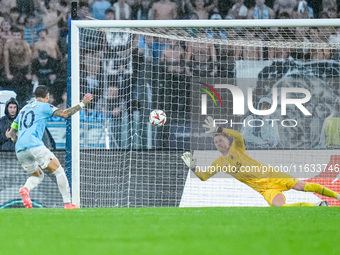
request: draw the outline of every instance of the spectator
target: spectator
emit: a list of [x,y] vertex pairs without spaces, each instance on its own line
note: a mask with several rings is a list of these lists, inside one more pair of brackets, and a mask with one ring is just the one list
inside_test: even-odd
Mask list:
[[273,10],[266,5],[265,4],[265,0],[255,0],[255,6],[249,9],[247,17],[249,19],[273,19],[275,18],[275,14]]
[[[273,148],[277,146],[280,140],[278,130],[278,125],[272,121],[269,115],[258,115],[252,114],[246,118],[245,122],[245,126],[242,128],[241,132],[243,136],[245,143],[247,149],[251,148],[262,147],[264,148],[269,147]],[[271,109],[272,102],[270,98],[266,97],[262,97],[259,101],[257,105],[257,109],[263,111]],[[251,126],[248,124],[251,123]]]
[[275,0],[274,3],[273,10],[275,14],[275,17],[279,19],[287,16],[287,13],[291,18],[291,14],[292,14],[297,2],[296,0]]
[[[269,47],[268,52],[268,58],[272,60],[278,60],[283,61],[289,58],[291,49],[282,46],[286,40],[283,37],[280,32],[278,32],[275,37],[273,41],[278,42],[278,46],[274,47]],[[281,31],[280,28],[279,31]]]
[[203,0],[197,0],[193,2],[193,11],[198,15],[199,19],[209,19],[209,14],[210,10],[209,9],[205,7],[205,1]]
[[111,8],[112,4],[109,1],[105,0],[98,0],[94,1],[91,7],[91,12],[95,19],[102,20],[106,19],[105,18],[105,14],[108,9]]
[[11,26],[9,18],[5,19],[1,22],[0,33],[0,73],[3,73],[3,51],[4,45],[8,39],[12,39],[13,38],[11,30]]
[[292,53],[291,56],[295,59],[300,59],[305,60],[310,59],[310,48],[309,44],[310,42],[308,38],[309,27],[296,27],[295,30],[295,35],[296,41],[301,42],[302,42],[302,46],[301,48],[291,49]]
[[338,15],[337,12],[337,10],[332,8],[333,9],[328,9],[327,11],[323,11],[320,13],[320,17],[318,18],[323,19],[336,19]]
[[6,76],[8,80],[17,80],[15,81],[31,80],[31,55],[32,53],[28,43],[22,38],[22,31],[14,27],[12,30],[13,35],[13,39],[6,42],[4,46],[4,64]]
[[233,0],[234,5],[233,5],[231,9],[229,9],[227,16],[224,18],[229,19],[246,19],[247,17],[248,12],[248,8],[244,5],[244,0]]
[[[220,64],[219,69],[222,78],[223,77],[227,77],[234,78],[235,76],[235,65],[236,57],[239,58],[240,56],[240,47],[239,45],[227,44],[217,44],[215,45],[216,49],[219,63]],[[225,34],[229,38],[233,40],[240,38],[239,37],[236,29],[230,28],[226,31],[223,31],[223,35]]]
[[118,119],[121,115],[122,112],[125,108],[126,107],[121,97],[120,96],[120,92],[118,87],[116,86],[108,86],[106,96],[103,97],[96,103],[95,110],[102,112],[105,117],[109,118]]
[[106,121],[106,128],[109,128],[109,132],[107,137],[110,144],[110,148],[117,148],[121,146],[121,140],[122,140],[120,136],[122,132],[127,132],[125,127],[122,124],[122,116],[124,111],[126,111],[126,104],[121,94],[122,92],[116,85],[112,85],[107,88],[107,91],[106,95],[99,99],[99,100],[96,104],[94,109],[91,113],[87,115],[88,120],[92,122],[95,121],[99,121],[104,118],[111,121]]
[[34,44],[39,40],[39,36],[38,36],[37,32],[43,28],[43,24],[39,24],[38,18],[34,15],[30,15],[26,17],[25,23],[26,27],[25,28],[24,37],[23,37],[26,42],[28,42],[29,46],[33,49]]
[[159,38],[146,35],[147,36],[139,36],[138,40],[138,53],[142,56],[143,56],[145,63],[156,64],[158,64],[161,57],[162,52],[166,46],[165,39],[163,38]]
[[[185,118],[183,116],[188,109],[186,109],[187,103],[188,93],[189,89],[185,80],[185,51],[182,44],[179,40],[168,39],[166,43],[166,47],[162,51],[160,66],[165,69],[165,79],[161,79],[160,83],[163,83],[157,89],[157,97],[160,101],[155,107],[163,109],[169,113],[169,119],[171,124],[171,119]],[[169,135],[170,130],[167,126],[164,130],[163,138],[166,139]]]
[[12,27],[16,27],[24,31],[26,26],[25,23],[25,15],[21,15],[18,9],[19,8],[12,8],[10,12],[10,16],[11,24]]
[[[208,28],[206,32],[206,34],[207,38],[211,39],[216,38],[226,40],[227,38],[227,33],[225,29],[226,28]],[[222,17],[219,12],[214,12],[210,15],[210,19],[213,20],[221,20],[222,18]]]
[[1,26],[0,39],[1,39],[3,44],[5,44],[8,39],[13,39],[13,37],[11,29],[11,23],[10,19],[4,19],[1,24]]
[[141,0],[125,0],[126,4],[130,7],[130,19],[135,20],[137,15],[137,9],[139,5]]
[[218,2],[216,1],[209,1],[209,2],[202,0],[198,0],[194,2],[192,8],[193,6],[193,11],[196,12],[199,17],[199,19],[209,19],[209,18],[212,14],[213,13],[219,13],[218,4]]
[[150,20],[152,16],[152,10],[150,5],[150,1],[146,0],[141,0],[141,2],[139,6],[137,8],[136,19],[139,20]]
[[[322,14],[321,12],[320,17],[321,18],[337,18],[337,12],[338,8],[337,1],[335,0],[323,0],[322,3]],[[321,17],[321,16],[325,16],[323,17]]]
[[93,18],[93,16],[91,12],[90,11],[90,7],[88,3],[84,2],[80,2],[79,5],[79,7],[77,15],[80,20],[87,20]]
[[[314,48],[314,46],[311,50],[311,59],[314,60],[324,60],[331,59],[331,50],[326,48],[318,49],[320,48]],[[316,27],[312,27],[309,31],[310,42],[313,43],[313,42],[318,43],[325,43],[324,38],[321,37],[319,29]]]
[[35,5],[34,4],[34,0],[16,0],[17,6],[18,9],[21,14],[21,15],[25,16],[34,15],[35,9],[34,10]]
[[328,41],[331,45],[335,46],[336,49],[332,51],[332,59],[335,60],[339,61],[340,59],[340,52],[336,46],[337,45],[340,43],[340,29],[338,26],[335,31],[335,34],[330,35]]
[[11,9],[9,14],[11,25],[14,27],[18,26],[18,21],[19,17],[23,17],[20,14],[19,10],[17,9],[19,8],[14,7],[12,8]]
[[335,0],[326,0],[322,1],[322,11],[320,15],[320,18],[337,18],[337,9],[338,11],[337,1]]
[[56,41],[56,44],[59,40],[60,36],[60,29],[58,25],[60,21],[66,20],[68,16],[68,9],[61,6],[59,2],[59,0],[51,0],[47,3],[46,7],[43,5],[41,5],[42,15],[42,22],[43,26],[47,29],[49,37]]
[[[97,50],[98,46],[97,42],[96,35],[92,30],[88,29],[84,29],[80,30],[80,39],[81,47],[82,49],[91,50]],[[79,5],[78,14],[78,18],[81,20],[90,20],[94,18],[92,14],[90,13],[90,9],[89,4],[84,2],[80,2]]]
[[167,47],[164,48],[161,55],[161,64],[165,66],[165,69],[166,73],[178,76],[184,73],[185,69],[184,70],[185,56],[185,52],[179,40],[176,40],[168,39]]
[[188,42],[186,53],[186,74],[190,76],[194,75],[195,76],[201,76],[199,77],[209,76],[211,77],[216,75],[218,70],[216,63],[217,59],[216,52],[214,44],[210,43],[198,42]]
[[63,91],[62,96],[61,95],[62,102],[57,105],[57,109],[58,108],[62,110],[68,109],[67,108],[67,91]]
[[95,91],[100,87],[100,77],[101,73],[100,70],[101,66],[100,53],[95,53],[92,51],[86,51],[88,52],[84,52],[83,64],[83,68],[81,69],[83,70],[82,77],[85,82],[83,88],[84,86],[84,90],[83,93],[85,94],[90,92],[96,95]]
[[0,25],[1,23],[7,15],[6,14],[1,12],[1,2],[0,5]]
[[60,53],[58,45],[55,40],[49,37],[47,29],[43,27],[42,29],[37,32],[39,36],[39,41],[35,43],[34,47],[33,48],[33,58],[37,58],[39,52],[44,51],[51,57],[55,59],[60,59],[61,57],[61,53]]
[[178,0],[176,1],[177,5],[177,18],[180,19],[186,19],[188,17],[189,13],[194,12],[194,10],[193,5],[191,0]]
[[[197,37],[198,32],[199,34],[199,29],[197,28],[192,28],[188,27],[190,28],[184,28],[191,37]],[[188,14],[186,18],[190,20],[198,20],[199,18],[199,17],[196,12],[193,11]]]
[[[45,51],[41,51],[38,53],[38,57],[37,59],[33,59],[32,64],[32,80],[33,82],[38,81],[39,84],[44,85],[50,87],[54,84],[58,74],[59,70],[58,62],[54,59],[48,55],[49,54]],[[54,94],[55,90],[51,89],[50,89],[53,93]]]
[[324,121],[320,137],[320,143],[322,147],[322,148],[333,149],[340,149],[340,99],[338,96],[335,101],[335,104],[332,112],[330,116],[327,117]]
[[155,38],[151,36],[147,35],[144,36],[140,35],[138,39],[138,51],[139,59],[141,67],[140,67],[143,72],[142,78],[145,79],[145,84],[151,84],[151,80],[153,75],[153,65],[154,61],[153,52],[153,45]]
[[110,9],[109,9],[105,11],[105,18],[103,19],[108,20],[115,20],[115,14],[114,10]]
[[0,1],[1,7],[1,13],[5,14],[6,16],[10,14],[10,11],[11,9],[16,7],[16,0],[2,0]]
[[118,0],[117,2],[113,4],[113,7],[112,7],[115,12],[116,21],[117,20],[127,20],[131,19],[131,7],[126,2],[126,0]]
[[64,0],[61,0],[60,3],[60,12],[65,13],[64,17],[63,18],[58,24],[58,25],[60,29],[60,35],[58,43],[58,45],[62,55],[62,57],[65,57],[67,55],[68,51],[68,27],[69,19],[71,18],[71,14],[70,9],[71,11],[71,6],[68,1]]
[[18,102],[15,98],[11,98],[6,102],[5,107],[5,116],[3,116],[0,120],[0,150],[7,150],[14,151],[15,149],[15,144],[11,139],[11,137],[9,133],[10,127],[12,123],[18,114],[19,110],[19,106]]
[[177,18],[177,7],[175,3],[170,1],[171,0],[160,0],[158,1],[153,3],[152,8],[152,19],[157,20],[173,20]]
[[313,8],[309,6],[306,0],[300,0],[296,5],[293,11],[293,18],[301,19],[305,19],[314,18],[314,13]]
[[245,30],[244,39],[246,41],[253,41],[252,46],[249,45],[245,46],[236,47],[235,57],[238,61],[238,59],[249,60],[259,60],[263,59],[263,48],[260,46],[255,46],[257,45],[261,45],[261,41],[259,37],[258,37],[254,28],[248,28]]
[[48,55],[47,51],[41,51],[37,53],[39,57],[32,60],[32,82],[34,85],[33,91],[38,85],[44,85],[48,87],[51,94],[54,97],[55,103],[59,103],[61,100],[61,95],[65,88],[66,81],[63,76],[62,69],[59,61],[55,59]]
[[136,15],[136,10],[140,2],[140,0],[126,0],[126,3],[130,6],[131,10],[131,18],[135,17]]
[[[309,16],[307,17],[311,19],[314,18],[314,11],[312,7],[308,4],[308,0],[304,0],[307,4],[308,14]],[[303,0],[300,0],[300,2],[303,1]]]

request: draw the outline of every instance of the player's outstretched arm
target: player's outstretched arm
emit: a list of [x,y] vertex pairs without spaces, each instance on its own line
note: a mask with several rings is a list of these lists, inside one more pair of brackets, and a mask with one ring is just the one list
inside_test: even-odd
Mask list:
[[196,159],[191,156],[193,155],[189,152],[185,152],[181,157],[181,158],[184,162],[189,168],[200,180],[205,181],[215,174],[217,172],[215,171],[210,171],[210,168],[209,171],[201,171],[199,167],[199,166],[196,165]]
[[79,111],[86,106],[89,102],[93,100],[93,95],[89,93],[87,94],[86,94],[81,102],[77,105],[67,109],[63,110],[59,109],[54,112],[53,115],[56,116],[64,118],[67,118],[72,115]]

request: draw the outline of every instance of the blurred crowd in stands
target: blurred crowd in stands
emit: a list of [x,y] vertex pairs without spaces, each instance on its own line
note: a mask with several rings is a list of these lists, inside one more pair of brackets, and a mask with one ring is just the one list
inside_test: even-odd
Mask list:
[[[41,84],[49,86],[53,95],[51,103],[65,107],[65,94],[67,78],[68,21],[71,15],[71,1],[63,0],[0,0],[0,89],[7,89],[14,90],[17,94],[17,99],[21,108],[31,96],[35,85]],[[197,0],[119,0],[115,1],[107,0],[78,0],[78,19],[110,19],[125,20],[132,19],[143,20],[152,19],[156,20],[189,19],[272,19],[309,18],[337,18],[339,1],[335,0]],[[182,66],[181,61],[187,62],[199,56],[207,55],[209,59],[199,59],[197,63],[212,63],[209,71],[212,76],[217,72],[217,68],[214,64],[216,57],[216,50],[214,46],[204,47],[190,43],[184,46],[174,41],[168,40],[159,55],[160,60],[167,64],[168,72],[191,75],[194,70],[194,64]],[[148,48],[150,38],[144,36],[136,39],[138,51],[141,60],[145,62],[150,60]],[[93,69],[93,63],[98,57],[94,53],[84,54],[83,63],[92,62],[92,69],[86,73],[86,78],[90,86],[96,87],[96,75]],[[263,53],[254,51],[255,56],[247,56],[245,51],[237,47],[233,55],[234,59],[263,59]],[[307,40],[321,40],[317,28],[309,31],[296,31],[305,34]],[[331,42],[340,42],[340,35],[335,32],[332,38],[325,38]],[[332,56],[327,52],[322,52],[323,56],[315,56],[310,58],[330,59]],[[266,54],[266,58],[281,58],[288,52],[281,52],[281,56],[273,56],[269,54],[280,54],[280,52]],[[248,30],[245,36],[255,39],[254,31]],[[223,39],[227,35],[222,32],[218,36]],[[202,70],[201,65],[197,69]]]

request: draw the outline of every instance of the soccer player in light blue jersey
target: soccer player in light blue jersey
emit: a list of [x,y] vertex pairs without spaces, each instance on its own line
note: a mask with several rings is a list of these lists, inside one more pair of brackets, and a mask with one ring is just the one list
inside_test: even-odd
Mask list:
[[10,134],[12,138],[16,143],[15,149],[17,157],[24,170],[31,175],[27,180],[24,186],[19,190],[24,204],[26,208],[32,208],[32,204],[29,193],[33,189],[40,184],[44,177],[43,169],[48,170],[56,176],[58,187],[63,199],[65,209],[75,209],[78,207],[71,203],[70,188],[65,172],[59,161],[55,156],[43,143],[42,139],[47,120],[52,116],[67,118],[84,108],[93,98],[92,94],[86,94],[81,102],[76,106],[63,110],[59,109],[48,103],[50,94],[47,87],[42,85],[37,87],[35,91],[35,99],[30,102],[21,110],[11,126]]

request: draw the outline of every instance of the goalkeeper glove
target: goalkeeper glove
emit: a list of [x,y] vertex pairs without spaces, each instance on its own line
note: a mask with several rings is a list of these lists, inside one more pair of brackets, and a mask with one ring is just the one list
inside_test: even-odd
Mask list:
[[217,133],[217,132],[221,133],[223,132],[223,128],[216,126],[215,125],[213,118],[210,116],[209,116],[205,119],[205,123],[207,124],[203,124],[202,127],[209,129],[205,131],[206,134]]
[[194,170],[196,167],[196,159],[192,158],[192,156],[190,152],[185,152],[181,157],[181,158],[188,167],[192,170]]

